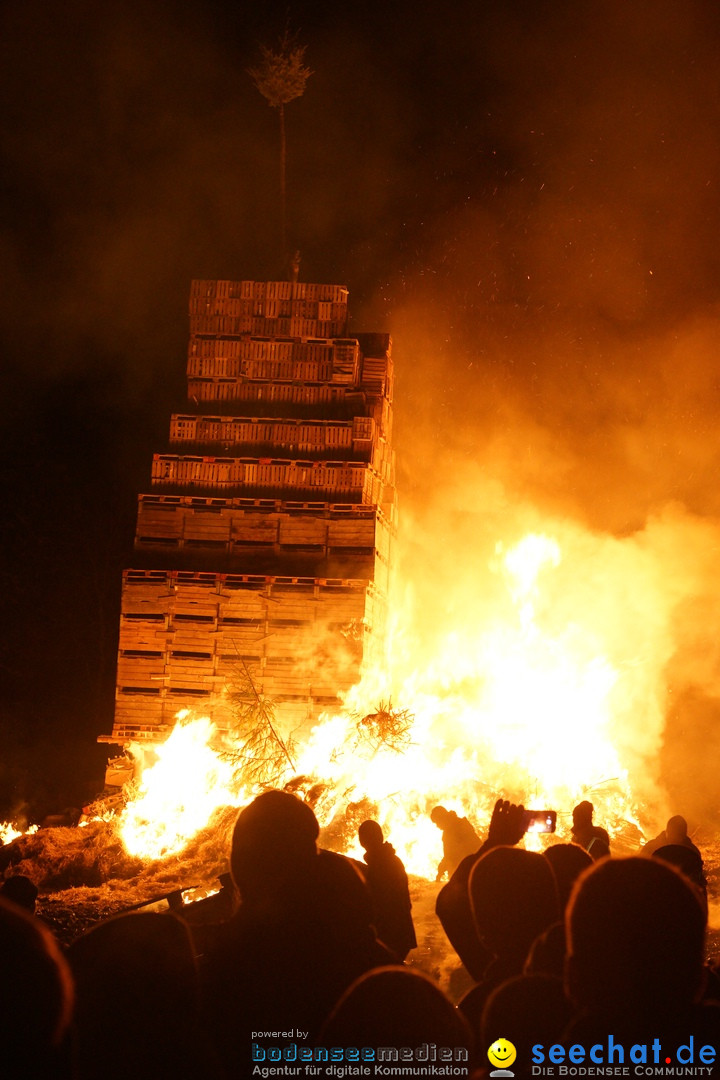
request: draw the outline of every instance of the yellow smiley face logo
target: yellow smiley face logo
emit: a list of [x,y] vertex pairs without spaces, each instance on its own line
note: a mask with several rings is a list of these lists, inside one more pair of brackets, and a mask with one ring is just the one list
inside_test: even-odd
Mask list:
[[516,1049],[512,1043],[506,1039],[500,1038],[495,1041],[489,1048],[487,1052],[488,1059],[493,1066],[500,1068],[506,1068],[513,1064],[517,1055]]

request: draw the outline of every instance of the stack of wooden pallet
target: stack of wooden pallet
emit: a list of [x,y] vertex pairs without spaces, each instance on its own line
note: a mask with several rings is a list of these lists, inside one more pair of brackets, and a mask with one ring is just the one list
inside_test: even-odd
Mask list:
[[169,449],[153,456],[150,491],[138,499],[136,546],[139,569],[126,572],[123,585],[115,723],[110,741],[164,738],[180,708],[198,707],[222,726],[232,725],[232,692],[239,669],[251,670],[258,690],[276,703],[283,730],[314,721],[322,709],[337,707],[339,695],[357,680],[361,663],[380,660],[395,518],[394,459],[391,442],[393,378],[390,337],[386,334],[347,335],[347,288],[296,282],[202,281],[192,282],[187,366],[188,406],[171,416]]

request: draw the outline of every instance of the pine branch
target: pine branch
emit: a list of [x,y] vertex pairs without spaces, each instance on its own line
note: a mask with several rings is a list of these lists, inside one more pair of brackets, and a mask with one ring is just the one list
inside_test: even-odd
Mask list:
[[411,733],[415,715],[410,710],[393,708],[392,703],[389,699],[387,703],[380,701],[376,711],[357,719],[356,729],[359,741],[368,741],[377,751],[383,745],[398,753],[404,753],[411,744]]
[[230,696],[234,711],[234,732],[236,748],[227,753],[238,771],[243,782],[259,786],[277,783],[289,767],[294,772],[293,748],[292,739],[284,740],[277,730],[274,703],[259,692],[252,673],[244,659],[239,656],[239,664],[235,672],[235,681]]

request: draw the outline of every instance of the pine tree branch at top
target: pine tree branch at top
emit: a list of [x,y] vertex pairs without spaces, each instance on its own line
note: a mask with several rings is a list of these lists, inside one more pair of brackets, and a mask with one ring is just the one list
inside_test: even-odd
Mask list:
[[278,109],[280,128],[281,219],[283,254],[286,248],[286,142],[284,108],[289,102],[303,95],[307,80],[313,72],[304,65],[305,46],[298,45],[294,36],[286,28],[275,50],[261,45],[261,62],[259,67],[248,69],[248,73],[259,91],[273,108]]
[[303,64],[305,47],[297,44],[295,39],[286,29],[275,50],[261,45],[261,55],[262,61],[260,67],[248,69],[248,73],[259,91],[266,99],[271,107],[279,108],[303,94],[307,80],[313,72]]

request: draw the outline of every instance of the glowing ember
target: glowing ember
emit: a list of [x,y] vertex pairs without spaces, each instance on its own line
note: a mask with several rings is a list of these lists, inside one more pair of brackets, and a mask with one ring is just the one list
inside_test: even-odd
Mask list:
[[[410,614],[398,611],[391,674],[369,670],[348,695],[342,713],[322,717],[297,750],[294,777],[289,765],[281,783],[302,776],[301,788],[313,789],[313,808],[335,845],[360,854],[355,837],[357,824],[367,816],[379,820],[410,872],[433,878],[441,855],[441,835],[427,815],[439,803],[469,817],[482,833],[498,793],[533,807],[558,809],[558,839],[569,839],[571,806],[589,793],[610,833],[638,819],[639,809],[628,781],[628,768],[640,761],[632,740],[621,733],[629,716],[637,714],[655,739],[663,727],[656,686],[666,655],[654,641],[655,665],[638,656],[645,643],[629,619],[630,640],[618,633],[619,599],[588,591],[582,561],[569,568],[557,538],[531,533],[510,548],[498,543],[486,577],[488,601],[476,611],[449,610],[447,621],[462,629],[443,630],[442,620],[432,620],[432,634]],[[121,834],[129,852],[156,858],[179,850],[219,805],[242,805],[256,792],[237,783],[243,772],[227,763],[209,719],[182,722],[157,752],[157,762],[143,771],[139,796],[129,803],[122,817]],[[640,588],[634,549],[630,548],[629,565]],[[596,550],[584,555],[594,564]]]

